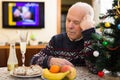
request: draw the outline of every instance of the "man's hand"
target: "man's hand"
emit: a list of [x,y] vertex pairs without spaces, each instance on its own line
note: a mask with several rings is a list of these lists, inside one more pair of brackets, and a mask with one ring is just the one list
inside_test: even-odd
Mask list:
[[73,66],[73,64],[67,60],[66,59],[58,58],[51,58],[50,61],[50,66],[53,65],[60,65],[58,66],[68,65]]
[[82,30],[83,31],[94,27],[94,22],[91,17],[90,15],[86,15],[83,19],[80,24],[80,27]]

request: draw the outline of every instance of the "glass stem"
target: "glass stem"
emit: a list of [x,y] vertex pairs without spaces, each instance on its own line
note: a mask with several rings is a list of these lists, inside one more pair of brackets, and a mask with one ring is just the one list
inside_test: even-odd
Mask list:
[[25,54],[22,54],[22,66],[25,66]]

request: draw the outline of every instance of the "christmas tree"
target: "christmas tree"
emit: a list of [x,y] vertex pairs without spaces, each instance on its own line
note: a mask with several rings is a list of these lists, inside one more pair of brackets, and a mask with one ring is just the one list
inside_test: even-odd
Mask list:
[[[114,73],[119,72],[120,72],[120,0],[114,0],[112,5],[112,9],[107,10],[107,13],[104,15],[100,16],[101,21],[102,20],[96,27],[97,28],[99,28],[100,32],[101,33],[98,33],[92,34],[93,40],[92,50],[94,50],[92,55],[86,59],[91,62],[91,63],[95,65],[98,71],[98,72],[104,70],[102,69],[106,69]],[[105,20],[106,19],[108,20]]]

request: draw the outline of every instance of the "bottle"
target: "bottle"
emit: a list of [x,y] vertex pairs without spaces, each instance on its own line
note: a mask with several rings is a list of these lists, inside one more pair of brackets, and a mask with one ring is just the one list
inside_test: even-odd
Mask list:
[[17,67],[18,67],[18,60],[16,54],[15,43],[10,43],[9,55],[8,59],[7,64],[8,71],[10,71]]

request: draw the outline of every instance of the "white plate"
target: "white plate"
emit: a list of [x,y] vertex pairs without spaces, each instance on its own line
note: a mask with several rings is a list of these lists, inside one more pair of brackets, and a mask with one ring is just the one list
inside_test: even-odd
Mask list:
[[39,77],[41,76],[41,74],[31,75],[17,75],[13,74],[13,71],[10,71],[10,75],[16,77],[26,78]]

